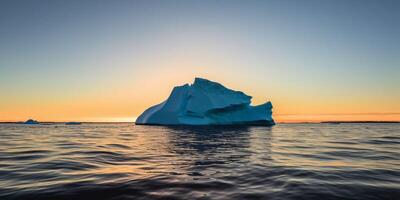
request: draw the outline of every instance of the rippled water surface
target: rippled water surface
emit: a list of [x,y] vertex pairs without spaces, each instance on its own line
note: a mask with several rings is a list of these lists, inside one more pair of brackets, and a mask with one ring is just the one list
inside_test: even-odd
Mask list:
[[60,124],[46,125],[32,125],[0,124],[0,199],[309,199],[400,199],[400,124],[279,124],[273,127],[183,127],[137,126],[121,123],[119,124],[86,124],[70,126]]

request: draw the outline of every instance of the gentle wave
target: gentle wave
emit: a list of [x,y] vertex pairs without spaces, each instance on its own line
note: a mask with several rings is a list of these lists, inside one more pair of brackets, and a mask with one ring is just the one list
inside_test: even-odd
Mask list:
[[131,124],[118,123],[114,124],[84,124],[77,126],[69,126],[60,124],[27,126],[28,125],[0,124],[0,199],[240,199],[398,199],[400,193],[400,124],[279,124],[273,127],[183,127],[137,126]]

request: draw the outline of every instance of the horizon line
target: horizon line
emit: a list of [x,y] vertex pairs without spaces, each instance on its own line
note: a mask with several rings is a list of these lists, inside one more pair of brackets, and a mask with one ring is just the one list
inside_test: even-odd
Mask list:
[[363,113],[359,112],[361,113],[328,113],[310,114],[303,114],[299,113],[293,114],[283,113],[273,114],[273,115],[277,116],[281,116],[298,115],[307,115],[311,116],[320,115],[324,116],[325,115],[400,115],[400,113],[396,112],[386,112],[368,113]]
[[[340,123],[382,123],[388,122],[393,123],[400,123],[400,120],[275,120],[276,123],[323,123],[327,122]],[[39,123],[65,123],[70,122],[89,123],[135,123],[135,121],[81,121],[77,120],[73,121],[50,121],[47,120],[43,121],[39,121]],[[0,119],[0,123],[23,123],[26,121],[1,121]]]
[[[392,120],[386,120],[384,119],[380,120],[376,120],[350,119],[346,120],[340,119],[335,119],[331,120],[325,119],[319,119],[315,116],[322,116],[320,117],[327,116],[372,116],[370,115],[381,116],[400,115],[399,112],[377,112],[373,113],[330,113],[308,114],[302,114],[298,113],[294,114],[283,113],[271,114],[277,117],[292,116],[296,116],[298,117],[303,116],[309,119],[275,119],[276,122],[313,122],[336,121],[400,121],[400,119]],[[73,121],[80,122],[97,123],[108,122],[112,123],[113,122],[120,122],[122,123],[135,122],[137,117],[91,117],[85,118],[77,119],[51,120],[41,120],[37,118],[33,117],[28,117],[24,120],[4,120],[0,119],[0,123],[14,123],[23,122],[29,119],[34,119],[38,121],[49,122],[75,122]],[[313,119],[308,118],[313,117],[313,116],[317,118]]]

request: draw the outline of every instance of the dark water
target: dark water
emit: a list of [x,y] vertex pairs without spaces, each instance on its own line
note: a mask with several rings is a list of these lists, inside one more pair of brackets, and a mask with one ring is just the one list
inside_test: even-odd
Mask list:
[[1,124],[0,129],[0,199],[139,199],[312,199],[400,199],[400,124],[280,124],[272,127],[200,127],[196,128],[149,126],[134,126],[130,124],[85,124],[76,126],[56,125],[21,125]]

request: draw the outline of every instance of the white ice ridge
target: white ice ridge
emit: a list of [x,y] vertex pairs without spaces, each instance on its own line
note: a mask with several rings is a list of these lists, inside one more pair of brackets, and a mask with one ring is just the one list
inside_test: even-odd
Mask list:
[[161,103],[153,106],[144,111],[136,120],[136,124],[161,125],[266,125],[264,126],[274,125],[274,121],[272,118],[272,105],[269,101],[263,104],[255,106],[250,105],[252,97],[247,95],[240,91],[236,91],[229,89],[218,83],[201,78],[196,78],[192,85],[187,84],[174,87],[168,99]]

